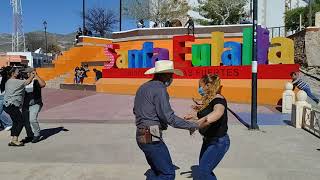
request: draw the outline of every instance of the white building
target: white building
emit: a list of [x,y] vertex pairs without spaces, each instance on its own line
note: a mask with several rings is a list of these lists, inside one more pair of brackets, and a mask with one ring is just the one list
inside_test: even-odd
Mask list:
[[[307,5],[308,4],[304,1],[309,1],[307,0],[258,0],[258,23],[264,26],[269,28],[274,27],[283,27],[285,23],[284,22],[284,15],[286,8],[286,2],[290,7],[288,8],[292,9],[298,7],[302,7]],[[197,12],[191,11],[190,11],[189,14],[190,15],[196,18],[202,17]],[[195,6],[198,4],[198,0],[189,0],[189,2],[191,6]],[[246,12],[250,12],[250,1],[252,0],[248,0],[248,4],[246,8]]]
[[28,66],[31,67],[35,68],[40,67],[44,64],[48,64],[52,62],[52,57],[50,56],[46,56],[46,55],[41,53],[27,52],[7,52],[7,55],[16,55],[25,56],[28,61]]
[[307,5],[307,3],[303,0],[259,0],[258,3],[258,23],[269,28],[274,27],[281,27],[285,26],[284,17],[286,10],[286,5],[288,9],[293,9],[297,7],[303,7]]

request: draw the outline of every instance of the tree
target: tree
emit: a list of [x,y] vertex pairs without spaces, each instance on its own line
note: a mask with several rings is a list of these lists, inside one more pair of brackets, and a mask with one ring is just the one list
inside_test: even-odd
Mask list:
[[149,20],[150,18],[149,0],[124,0],[124,4],[123,11],[124,15],[137,21],[142,19],[143,20]]
[[211,25],[220,24],[224,25],[229,24],[234,24],[239,23],[240,16],[241,17],[244,13],[244,8],[247,4],[247,0],[198,0],[199,4],[198,6],[193,9],[198,12],[199,12],[200,15],[204,17],[209,20],[197,20],[200,24],[207,25]]
[[164,25],[166,21],[171,21],[175,19],[181,19],[187,17],[187,14],[190,9],[190,7],[187,1],[188,0],[126,0],[124,11],[125,15],[132,18],[136,20],[140,20],[140,19],[152,21],[158,23],[158,24],[163,26]]
[[[32,32],[26,34],[26,47],[28,50],[33,52],[40,48],[45,52],[46,48],[44,33],[45,32]],[[59,53],[61,52],[61,48],[58,44],[57,38],[52,35],[48,34],[47,35],[48,49],[48,53],[52,53],[54,54]]]
[[115,24],[119,22],[119,21],[116,15],[113,11],[104,9],[104,8],[97,7],[95,8],[88,9],[85,17],[86,21],[86,26],[88,30],[94,31],[99,33],[101,37],[105,37],[105,35],[111,33],[113,29]]
[[[300,13],[302,16],[302,25],[303,27],[307,27],[310,26],[309,23],[308,19],[309,15],[309,6],[305,6],[307,7],[301,7],[290,10],[285,13],[285,22],[286,30],[291,31],[295,31],[299,29],[300,23]],[[320,10],[320,0],[315,0],[313,4],[312,5],[312,12],[313,10],[312,18],[312,22],[316,21],[315,20],[315,12],[319,12]]]

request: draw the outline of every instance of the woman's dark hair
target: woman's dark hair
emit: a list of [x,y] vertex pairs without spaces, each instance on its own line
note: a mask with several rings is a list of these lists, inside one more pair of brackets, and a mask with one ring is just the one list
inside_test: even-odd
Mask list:
[[1,93],[5,91],[5,85],[8,80],[11,76],[13,72],[15,72],[17,68],[8,66],[4,68],[3,69],[1,72],[1,76],[2,78],[0,86]]

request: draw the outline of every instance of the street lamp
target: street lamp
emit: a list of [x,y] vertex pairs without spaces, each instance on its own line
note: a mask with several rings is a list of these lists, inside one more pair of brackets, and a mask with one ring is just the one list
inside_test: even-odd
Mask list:
[[258,69],[257,56],[257,31],[258,23],[257,25],[258,15],[258,0],[253,0],[253,22],[252,26],[253,32],[253,42],[252,61],[252,90],[251,109],[251,125],[250,129],[256,130],[259,129],[258,125],[257,124],[257,73]]
[[122,0],[119,0],[120,4],[120,8],[119,6],[120,12],[119,24],[119,28],[121,32],[122,30]]
[[48,50],[47,37],[47,23],[45,20],[43,23],[45,32],[45,36],[46,50],[46,61],[48,61],[48,55],[47,57]]
[[309,27],[311,27],[313,23],[312,22],[312,8],[313,0],[309,0],[308,4],[309,6]]
[[82,31],[84,32],[85,28],[85,0],[83,0],[82,6],[83,4],[83,11],[82,9],[83,15],[82,13],[83,17],[83,27]]
[[254,0],[250,0],[250,18],[253,19],[252,14],[253,13],[252,10],[253,12],[252,7],[253,2],[252,1]]

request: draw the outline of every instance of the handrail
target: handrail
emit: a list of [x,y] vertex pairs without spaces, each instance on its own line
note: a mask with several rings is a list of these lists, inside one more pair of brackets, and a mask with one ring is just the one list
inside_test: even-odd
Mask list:
[[304,129],[314,135],[320,138],[320,111],[318,110],[306,107],[304,107],[303,110],[302,127]]

